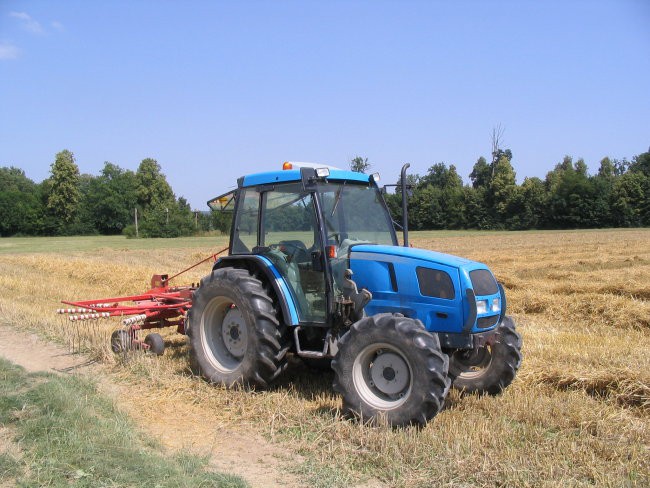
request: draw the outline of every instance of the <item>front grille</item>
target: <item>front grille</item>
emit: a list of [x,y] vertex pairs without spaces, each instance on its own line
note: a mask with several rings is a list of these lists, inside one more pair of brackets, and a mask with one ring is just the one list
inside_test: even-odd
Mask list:
[[497,314],[496,316],[482,317],[477,319],[477,327],[480,328],[488,328],[496,324],[499,317]]
[[476,296],[494,295],[498,293],[498,287],[495,279],[491,272],[485,269],[479,269],[470,272],[470,277]]

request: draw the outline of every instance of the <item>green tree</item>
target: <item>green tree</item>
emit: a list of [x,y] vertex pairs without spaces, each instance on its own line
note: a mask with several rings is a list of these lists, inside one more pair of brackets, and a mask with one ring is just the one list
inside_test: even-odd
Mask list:
[[580,158],[574,165],[574,168],[575,172],[584,177],[588,177],[588,168],[584,160],[585,159]]
[[439,188],[456,187],[462,187],[462,179],[458,174],[456,168],[452,163],[448,169],[445,163],[437,163],[430,167],[427,174],[421,179],[421,183],[426,185],[428,184]]
[[232,212],[223,211],[217,210],[212,210],[210,213],[210,222],[211,228],[217,230],[223,234],[229,234],[233,216]]
[[191,235],[195,232],[194,216],[189,205],[185,199],[181,197],[178,202],[173,201],[168,205],[161,204],[149,206],[143,215],[140,230],[142,237],[177,237]]
[[488,188],[484,187],[477,187],[467,186],[463,188],[463,198],[465,210],[465,215],[466,227],[475,229],[484,230],[492,229],[495,227],[494,214],[486,203],[487,199]]
[[638,202],[640,213],[641,223],[646,226],[650,226],[650,151],[635,156],[629,168],[629,171],[635,174],[642,174],[645,178],[640,181],[643,195],[640,202]]
[[437,163],[430,167],[427,174],[420,179],[420,183],[415,187],[411,201],[410,219],[413,223],[412,229],[431,229],[460,228],[465,225],[464,197],[462,180],[453,164],[447,167],[445,163]]
[[27,178],[23,170],[13,167],[1,167],[0,172],[0,236],[10,236],[18,234],[31,235],[41,234],[45,208],[42,203],[40,185],[35,184],[31,179]]
[[415,189],[409,203],[409,228],[413,230],[436,229],[443,229],[445,221],[442,207],[440,206],[441,194],[441,190],[431,185],[421,185]]
[[477,161],[473,167],[472,171],[470,174],[470,178],[472,182],[473,188],[488,187],[491,181],[492,175],[492,170],[490,166],[487,162],[485,158],[481,156]]
[[137,202],[144,211],[150,206],[164,207],[168,205],[176,199],[171,187],[168,183],[165,176],[161,171],[161,167],[155,159],[149,158],[145,158],[140,164],[136,172],[137,190]]
[[650,221],[647,213],[650,190],[650,185],[649,178],[641,172],[637,171],[629,171],[616,179],[612,192],[611,206],[614,225],[618,227],[635,227],[645,225],[650,225]]
[[23,170],[12,166],[13,167],[0,167],[0,191],[34,192],[36,185],[31,179],[27,178]]
[[547,175],[547,187],[549,194],[549,224],[555,228],[588,228],[600,226],[603,221],[601,213],[606,202],[598,198],[597,191],[598,186],[594,179],[588,178],[586,165],[581,158],[574,164],[571,157],[565,156],[562,162],[557,165],[554,170]]
[[67,232],[67,230],[73,222],[77,214],[80,197],[80,191],[79,187],[80,177],[79,169],[75,161],[73,153],[68,150],[64,150],[56,154],[55,160],[51,167],[50,185],[48,185],[47,202],[46,206],[49,214],[53,220],[50,225],[58,233]]
[[371,164],[368,162],[368,158],[364,158],[357,156],[350,161],[350,170],[356,172],[365,173],[371,168]]
[[136,172],[136,194],[138,206],[141,212],[141,236],[146,237],[174,237],[185,234],[186,225],[177,216],[188,213],[181,210],[173,192],[157,161],[151,158],[146,158],[141,163]]
[[94,182],[97,178],[88,174],[81,174],[79,178],[79,197],[78,210],[73,221],[67,227],[66,233],[76,235],[89,235],[98,233],[95,223],[95,218],[89,204],[89,200],[91,196]]
[[110,162],[105,162],[100,176],[92,180],[86,201],[89,211],[92,216],[95,228],[102,234],[119,234],[134,221],[134,210],[137,204],[137,182],[135,173],[129,170],[125,170]]
[[606,157],[601,160],[597,176],[604,178],[613,178],[615,175],[615,168],[614,164],[609,157]]
[[633,172],[637,172],[642,173],[648,177],[650,177],[650,151],[641,154],[634,157],[632,162],[629,166],[629,170]]
[[526,177],[520,188],[520,196],[521,200],[519,218],[519,229],[536,229],[543,228],[546,224],[546,207],[547,197],[543,180],[536,177],[530,178]]
[[491,208],[493,209],[498,226],[505,226],[513,211],[512,205],[517,202],[518,192],[516,181],[516,175],[509,158],[503,154],[500,159],[495,163],[493,177],[490,184]]

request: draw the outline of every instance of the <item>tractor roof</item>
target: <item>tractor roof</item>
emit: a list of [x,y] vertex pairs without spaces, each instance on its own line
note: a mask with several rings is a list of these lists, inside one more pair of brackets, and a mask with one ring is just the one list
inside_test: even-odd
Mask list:
[[[260,173],[244,176],[241,180],[240,187],[249,187],[267,184],[280,183],[286,182],[301,181],[301,174],[300,169],[291,169],[289,170],[284,170]],[[327,180],[343,181],[344,180],[354,182],[368,183],[370,180],[370,175],[351,171],[335,169],[330,169]]]
[[[343,181],[363,183],[367,184],[372,181],[376,183],[379,179],[378,174],[372,175],[335,168],[330,166],[311,163],[288,163],[283,163],[290,168],[276,171],[258,173],[244,176],[238,179],[238,188],[246,188],[278,183],[285,183],[302,181],[301,167],[310,167],[317,171],[321,169],[325,169],[329,171],[329,175],[320,177],[325,181]],[[234,209],[234,197],[237,190],[233,189],[228,192],[223,194],[208,201],[208,206],[214,210],[231,211]]]

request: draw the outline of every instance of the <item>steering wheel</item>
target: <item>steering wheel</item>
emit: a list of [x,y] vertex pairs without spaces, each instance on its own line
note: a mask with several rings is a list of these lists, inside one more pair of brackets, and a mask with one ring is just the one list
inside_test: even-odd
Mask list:
[[302,252],[307,253],[305,245],[301,242],[281,241],[278,245],[278,247],[283,253],[287,255],[286,262],[291,262]]

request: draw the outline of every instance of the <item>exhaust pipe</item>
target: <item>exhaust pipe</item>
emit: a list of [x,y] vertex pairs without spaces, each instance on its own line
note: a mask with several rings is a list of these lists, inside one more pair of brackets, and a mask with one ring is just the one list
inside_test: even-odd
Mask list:
[[401,172],[401,180],[402,200],[403,222],[403,247],[409,247],[408,238],[408,220],[407,201],[408,197],[407,194],[406,171],[411,165],[407,163],[403,165]]

